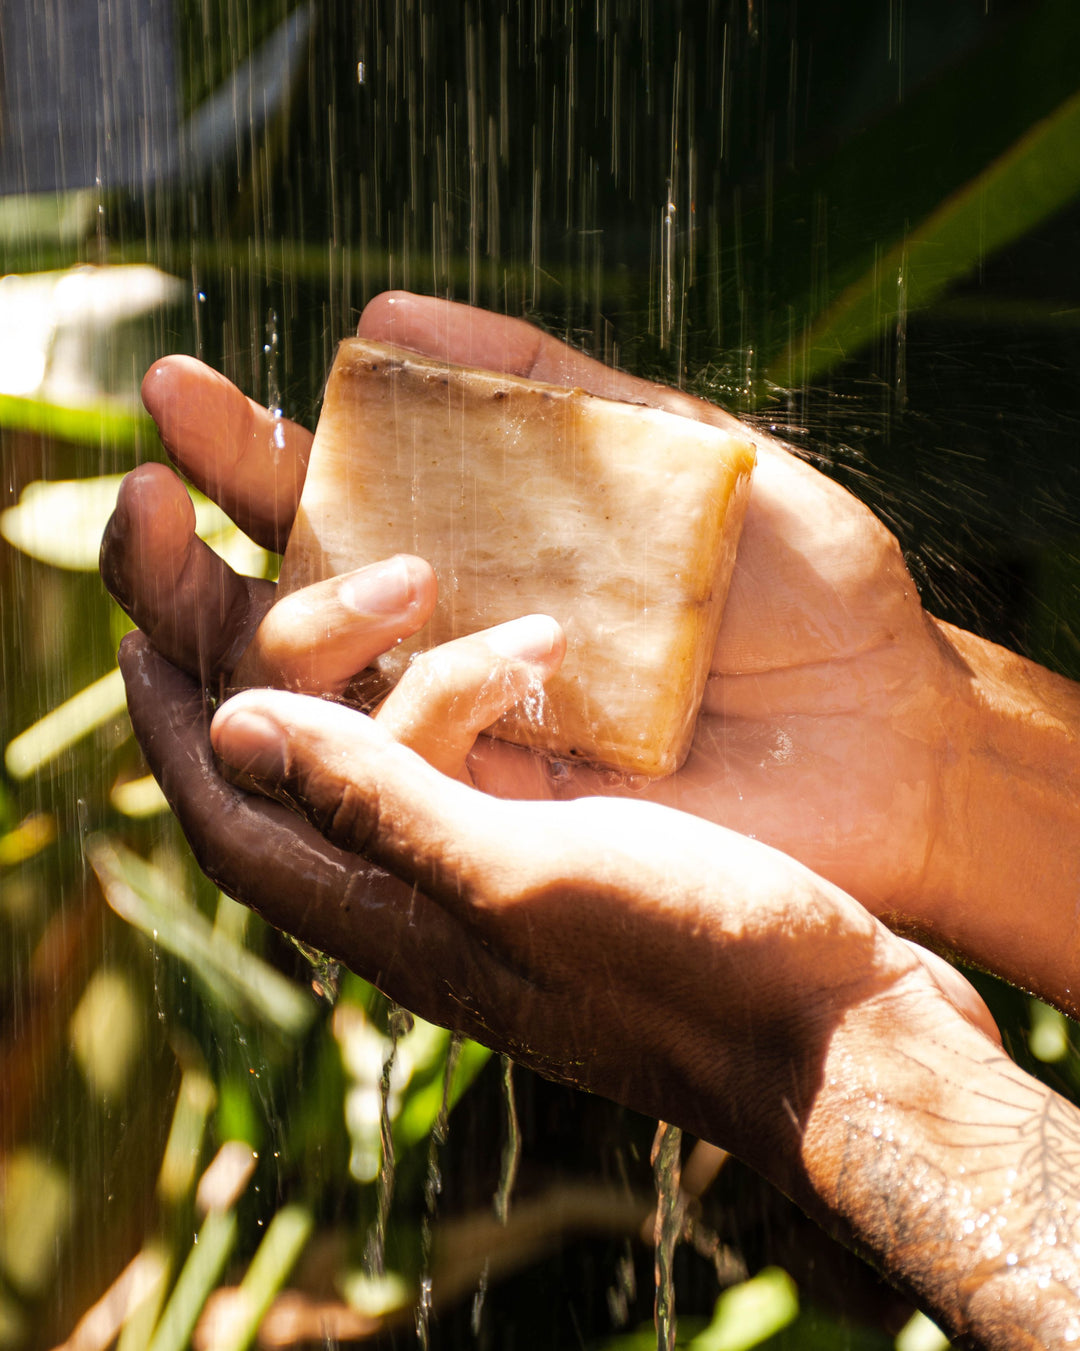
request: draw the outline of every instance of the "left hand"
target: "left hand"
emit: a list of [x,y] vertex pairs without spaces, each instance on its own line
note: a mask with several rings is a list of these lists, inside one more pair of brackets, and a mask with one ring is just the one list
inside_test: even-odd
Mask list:
[[[1076,1232],[1076,1178],[1066,1173],[1046,1197],[1038,1128],[1076,1133],[1076,1111],[1016,1069],[996,1045],[986,1011],[963,980],[888,931],[846,895],[780,853],[698,819],[645,803],[613,799],[529,803],[494,800],[439,774],[362,715],[340,705],[277,691],[247,691],[218,710],[211,735],[218,754],[265,789],[303,805],[311,823],[277,802],[232,788],[215,773],[199,689],[134,635],[122,651],[136,730],[179,815],[223,886],[280,924],[342,959],[423,1016],[462,1030],[548,1075],[674,1122],[737,1153],[918,1296],[943,1326],[989,1347],[1051,1344],[1076,1314],[1074,1245],[1040,1246],[1045,1225]],[[277,861],[269,872],[237,865],[259,852]],[[401,874],[401,883],[371,865],[370,857]]]
[[[1080,1113],[1005,1058],[984,1007],[963,979],[883,927],[847,895],[781,853],[697,818],[646,802],[607,798],[507,803],[441,776],[363,715],[337,704],[276,691],[252,690],[231,699],[216,715],[210,733],[219,756],[291,802],[353,858],[370,857],[415,887],[413,905],[400,908],[378,936],[424,971],[427,1015],[470,1032],[542,1072],[681,1125],[750,1162],[825,1224],[849,1237],[919,1298],[948,1331],[987,1347],[1060,1346],[1075,1335],[1080,1313],[1076,1236],[1080,1229],[1080,1180],[1067,1152],[1080,1133]],[[356,947],[369,964],[374,954],[362,902],[354,914]]]
[[[831,1032],[862,1008],[925,999],[994,1038],[994,1025],[979,998],[955,971],[884,929],[858,903],[779,852],[699,819],[649,803],[598,798],[564,802],[503,802],[455,781],[394,740],[386,724],[335,703],[271,690],[246,690],[222,704],[209,727],[200,689],[136,633],[125,638],[121,653],[134,729],[206,871],[226,890],[279,926],[333,955],[430,1020],[459,1029],[549,1075],[672,1119],[750,1159],[775,1178],[776,1159],[791,1154],[790,1124],[781,1101],[799,1102],[804,1060],[812,1083]],[[468,708],[480,663],[444,662],[456,671],[459,707]],[[425,708],[430,686],[405,683],[415,726],[434,722]],[[214,752],[229,769],[267,796],[247,793],[220,777]]]

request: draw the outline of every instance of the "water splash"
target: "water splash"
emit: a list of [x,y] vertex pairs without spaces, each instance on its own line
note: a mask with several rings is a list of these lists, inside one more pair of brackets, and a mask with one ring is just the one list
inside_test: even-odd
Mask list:
[[616,1265],[614,1282],[607,1292],[607,1302],[612,1323],[617,1327],[624,1327],[629,1319],[631,1305],[637,1295],[637,1285],[633,1251],[630,1241],[627,1239],[622,1253]]
[[478,1283],[478,1287],[474,1295],[470,1320],[470,1326],[474,1337],[478,1339],[481,1331],[483,1310],[489,1283],[489,1259],[484,1260]]
[[310,987],[316,996],[331,1007],[336,1005],[339,993],[341,969],[340,963],[318,949],[291,935],[285,935],[291,944],[304,958],[311,967]]
[[[506,1131],[500,1166],[500,1174],[493,1204],[498,1223],[505,1226],[508,1222],[511,1198],[517,1175],[521,1151],[521,1137],[513,1078],[514,1064],[508,1056],[500,1057],[502,1093],[505,1111]],[[471,1328],[474,1336],[479,1338],[490,1273],[490,1260],[485,1259],[473,1301],[471,1316]]]

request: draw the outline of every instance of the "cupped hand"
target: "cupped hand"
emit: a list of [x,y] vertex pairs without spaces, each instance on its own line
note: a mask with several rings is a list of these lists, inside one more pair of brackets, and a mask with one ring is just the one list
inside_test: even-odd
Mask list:
[[[810,1106],[820,1057],[836,1025],[865,1008],[912,996],[992,1032],[992,1023],[974,993],[955,973],[891,934],[849,897],[779,852],[710,823],[652,804],[614,799],[518,803],[492,798],[443,774],[395,739],[387,724],[335,703],[271,690],[245,691],[220,706],[207,737],[207,713],[199,684],[164,660],[142,634],[131,634],[120,649],[133,723],[151,764],[209,876],[273,922],[333,955],[426,1018],[458,1028],[544,1072],[680,1123],[743,1154],[772,1175],[793,1147],[782,1101]],[[221,777],[214,755],[268,795],[303,803],[307,821],[278,800],[241,790]],[[771,1162],[764,1160],[763,1113],[769,1121]]]
[[[241,692],[218,709],[210,738],[202,688],[162,658],[142,634],[127,636],[120,653],[136,732],[207,873],[276,924],[337,957],[426,1018],[463,1031],[551,1076],[677,1123],[741,1156],[924,1299],[944,1327],[971,1328],[973,1307],[1005,1272],[1003,1255],[1030,1230],[1038,1193],[1009,1217],[1009,1235],[965,1223],[971,1214],[998,1204],[1031,1154],[1029,1127],[1044,1112],[1066,1110],[1003,1058],[985,1007],[958,974],[887,930],[849,896],[781,853],[705,821],[653,804],[607,798],[558,803],[496,800],[439,773],[366,716],[336,703],[269,689]],[[263,793],[242,792],[218,773],[217,754]]]

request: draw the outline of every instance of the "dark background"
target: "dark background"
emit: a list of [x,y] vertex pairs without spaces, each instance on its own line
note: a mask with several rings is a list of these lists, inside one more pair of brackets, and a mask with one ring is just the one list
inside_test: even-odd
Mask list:
[[[3,272],[147,260],[184,281],[186,301],[153,317],[152,351],[194,351],[256,396],[313,427],[331,354],[370,296],[389,286],[413,288],[526,316],[605,360],[692,389],[765,424],[871,504],[898,533],[929,609],[1080,678],[1079,207],[1075,199],[947,285],[928,308],[898,312],[862,345],[835,355],[808,379],[785,380],[781,354],[844,290],[1080,87],[1080,10],[1073,0],[715,0],[711,3],[544,0],[450,6],[437,0],[334,0],[297,7],[280,0],[7,1],[0,10],[0,208],[27,195],[91,194],[93,224],[74,239],[47,228],[0,230]],[[28,782],[0,782],[0,836],[34,810],[54,814],[57,843],[0,878],[36,896],[33,924],[4,919],[3,1065],[24,1087],[7,1098],[6,1146],[29,1140],[65,1161],[81,1199],[48,1296],[0,1286],[29,1319],[20,1347],[60,1338],[132,1253],[132,1236],[159,1225],[182,1247],[183,1219],[158,1215],[151,1188],[177,1086],[176,1045],[198,1046],[225,1100],[254,1064],[264,1077],[243,1129],[270,1143],[238,1253],[248,1257],[276,1204],[303,1194],[325,1228],[361,1234],[371,1212],[343,1172],[340,1073],[328,1071],[326,1020],[302,1046],[281,1048],[234,1030],[189,983],[182,964],[138,944],[101,906],[80,849],[88,829],[118,830],[142,854],[180,849],[165,818],[134,826],[110,812],[107,785],[139,757],[120,727]],[[10,735],[107,667],[118,629],[93,576],[60,580],[4,546],[0,556],[0,654]],[[709,1221],[751,1270],[775,1260],[796,1275],[806,1307],[824,1310],[820,1345],[885,1347],[909,1313],[752,1176],[733,1166],[705,1205]],[[43,995],[35,962],[58,921],[89,913],[90,957],[131,968],[146,995],[150,1050],[144,1082],[121,1109],[102,1114],[43,1030],[42,1001],[72,1007],[87,970],[58,964]],[[488,1291],[478,1344],[502,1347],[600,1346],[613,1331],[609,1298],[624,1240],[573,1242]],[[557,1182],[599,1178],[646,1191],[652,1124],[518,1072],[523,1197]],[[455,1113],[444,1159],[442,1211],[455,1215],[491,1205],[503,1132],[497,1067],[492,1063]],[[132,439],[31,437],[0,428],[7,506],[30,478],[108,473],[160,452],[144,427]],[[985,982],[1014,1054],[1075,1096],[1080,1057],[1041,1067],[1027,1055],[1028,1000]],[[403,1164],[389,1243],[406,1265],[419,1244],[425,1154]],[[718,1291],[711,1265],[683,1248],[677,1285],[680,1312],[708,1314]],[[651,1253],[635,1245],[630,1326],[651,1316]],[[435,1322],[436,1345],[477,1345],[467,1304]],[[304,980],[296,954],[272,935],[259,937],[265,956]],[[127,1211],[100,1204],[119,1176]],[[217,1139],[237,1129],[235,1114],[216,1118]],[[791,1345],[818,1345],[809,1321]],[[1074,164],[1041,168],[1080,182]]]

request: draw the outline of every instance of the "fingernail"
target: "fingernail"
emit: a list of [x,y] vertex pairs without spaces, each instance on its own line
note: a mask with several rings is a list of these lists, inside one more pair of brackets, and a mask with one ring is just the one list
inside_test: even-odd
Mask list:
[[483,635],[485,642],[496,655],[519,661],[541,663],[550,658],[561,637],[561,628],[553,618],[540,614],[526,616],[492,628]]
[[404,558],[396,556],[343,578],[338,589],[339,602],[347,609],[360,615],[381,616],[397,614],[406,609],[415,598],[412,574]]
[[226,704],[215,716],[211,730],[212,743],[217,754],[231,766],[258,779],[277,780],[283,778],[287,765],[287,754],[285,738],[281,727],[274,721],[261,714],[245,710],[231,710]]

